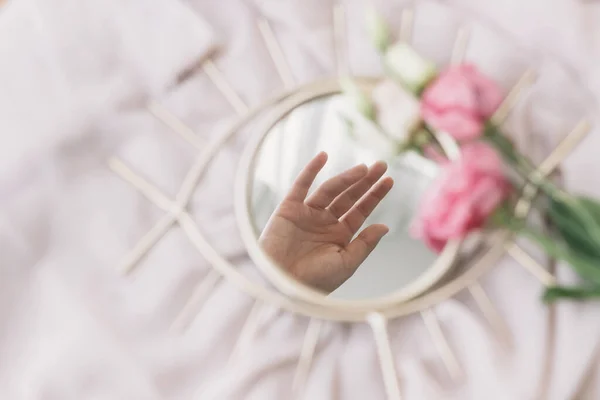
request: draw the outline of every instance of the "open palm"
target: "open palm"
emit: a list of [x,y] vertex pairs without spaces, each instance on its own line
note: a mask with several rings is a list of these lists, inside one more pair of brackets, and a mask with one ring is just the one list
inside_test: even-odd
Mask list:
[[353,239],[355,235],[375,208],[391,189],[394,181],[388,177],[381,179],[387,168],[386,164],[382,162],[375,163],[369,168],[362,164],[345,171],[323,183],[307,198],[309,190],[316,177],[327,161],[327,153],[320,153],[306,165],[294,182],[289,192],[272,215],[260,238],[260,243],[264,251],[279,265],[302,282],[328,293],[334,290],[350,277],[376,246],[382,237],[388,232],[388,228],[381,224],[373,224],[364,229]]

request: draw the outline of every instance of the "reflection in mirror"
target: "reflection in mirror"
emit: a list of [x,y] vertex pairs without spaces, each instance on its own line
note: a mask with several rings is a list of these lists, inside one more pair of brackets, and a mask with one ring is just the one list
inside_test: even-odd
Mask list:
[[436,257],[423,243],[410,237],[408,229],[422,194],[437,172],[435,164],[414,153],[396,155],[367,146],[356,138],[348,123],[346,100],[340,95],[331,95],[301,105],[282,119],[268,132],[256,157],[251,190],[250,208],[261,246],[270,258],[301,282],[326,293],[331,297],[356,300],[380,297],[406,288],[429,269]]

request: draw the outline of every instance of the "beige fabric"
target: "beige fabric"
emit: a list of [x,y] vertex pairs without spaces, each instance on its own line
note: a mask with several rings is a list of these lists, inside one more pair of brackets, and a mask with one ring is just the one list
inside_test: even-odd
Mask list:
[[[214,137],[235,117],[233,110],[201,71],[175,87],[176,76],[221,43],[217,64],[247,104],[256,104],[281,87],[256,28],[257,15],[268,17],[299,82],[307,81],[335,70],[331,37],[331,1],[151,0],[127,1],[26,0],[9,2],[0,12],[0,392],[0,398],[19,400],[118,399],[287,399],[307,319],[268,308],[262,315],[262,326],[254,342],[242,350],[230,369],[225,365],[253,301],[222,281],[186,332],[175,336],[167,330],[209,267],[176,226],[154,247],[130,279],[120,276],[114,267],[163,214],[107,168],[106,159],[114,154],[170,196],[175,194],[197,151],[143,110],[144,100],[153,96],[205,138]],[[551,399],[596,397],[581,386],[597,387],[597,369],[589,369],[596,361],[600,325],[597,304],[560,304],[553,321],[539,301],[540,283],[508,258],[481,281],[513,332],[514,352],[501,348],[466,292],[434,308],[465,372],[464,382],[451,382],[418,315],[392,322],[389,329],[404,399],[533,399],[542,387]],[[574,64],[589,88],[600,94],[598,27],[593,23],[600,15],[597,4],[563,0],[484,2],[456,1],[502,24],[525,44],[560,54]],[[368,326],[325,323],[304,397],[308,399],[385,399],[372,334]],[[194,217],[220,251],[237,260],[246,273],[256,275],[244,255],[232,212],[233,176],[242,138],[219,155],[191,201]],[[380,65],[363,32],[363,1],[348,1],[349,56],[354,73],[378,73]],[[564,177],[570,188],[600,195],[593,174],[599,137],[595,132],[564,166]],[[538,159],[557,141],[560,131],[547,113],[548,126],[540,126]],[[442,25],[434,22],[435,10],[430,7],[428,17],[415,23],[441,37]],[[401,2],[378,1],[378,5],[397,23]],[[546,82],[549,91],[567,98],[568,88]],[[473,53],[486,63],[484,47]],[[547,356],[553,364],[549,374],[544,374]],[[502,71],[509,83],[515,68]],[[567,270],[561,270],[561,279],[571,279]]]

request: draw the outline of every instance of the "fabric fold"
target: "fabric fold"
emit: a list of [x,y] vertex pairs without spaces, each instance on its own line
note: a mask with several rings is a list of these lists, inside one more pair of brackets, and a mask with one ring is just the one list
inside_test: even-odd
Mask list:
[[183,2],[170,0],[87,1],[67,0],[44,1],[32,0],[9,2],[0,13],[0,129],[0,178],[7,169],[13,171],[67,136],[80,135],[84,127],[76,124],[90,125],[108,111],[124,105],[142,105],[145,99],[156,96],[175,84],[180,75],[206,58],[216,46],[216,37],[210,25]]

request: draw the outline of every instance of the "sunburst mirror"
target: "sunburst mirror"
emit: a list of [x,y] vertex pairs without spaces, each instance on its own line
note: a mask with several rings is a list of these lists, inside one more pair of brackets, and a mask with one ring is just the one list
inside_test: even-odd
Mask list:
[[[327,77],[309,83],[297,84],[267,19],[256,21],[282,83],[282,91],[254,107],[247,106],[212,59],[204,62],[201,69],[214,83],[239,117],[219,138],[206,143],[157,101],[148,102],[147,109],[198,150],[198,156],[175,199],[168,197],[118,159],[110,160],[111,168],[163,210],[166,214],[124,259],[120,269],[127,275],[134,270],[142,258],[173,225],[179,225],[199,252],[210,262],[214,270],[201,282],[173,325],[174,331],[183,332],[218,280],[223,279],[254,298],[256,303],[241,333],[240,341],[249,341],[257,326],[256,312],[266,304],[311,318],[296,371],[293,390],[300,394],[308,373],[323,320],[371,324],[387,395],[391,399],[399,399],[401,394],[386,328],[387,320],[420,313],[443,362],[452,377],[459,377],[462,370],[431,308],[463,291],[469,292],[501,343],[510,343],[510,332],[478,281],[506,253],[547,285],[554,283],[554,276],[514,242],[510,232],[490,231],[464,242],[449,242],[440,253],[433,252],[409,235],[409,226],[424,190],[439,172],[434,164],[418,153],[396,154],[393,145],[384,146],[359,138],[349,126],[351,116],[341,82],[349,77],[365,91],[371,91],[381,80],[380,76],[356,77],[347,57],[346,17],[343,5],[336,5],[332,11],[333,41],[337,69]],[[509,124],[511,116],[543,106],[545,93],[536,89],[536,80],[560,77],[577,86],[572,74],[561,64],[519,47],[501,31],[433,0],[407,4],[401,13],[388,17],[402,22],[396,40],[408,43],[442,67],[466,59],[479,65],[506,89],[506,97],[492,118],[496,124]],[[243,155],[239,161],[235,183],[235,213],[240,234],[262,280],[248,277],[209,242],[188,211],[188,201],[215,157],[224,149],[228,141],[245,134]],[[559,125],[565,128],[564,140],[539,164],[536,174],[550,175],[591,128],[583,111],[578,120],[566,119]],[[525,218],[536,190],[525,185],[515,212]],[[457,152],[454,142],[440,139],[442,150],[448,155]],[[431,9],[437,9],[435,21]]]

